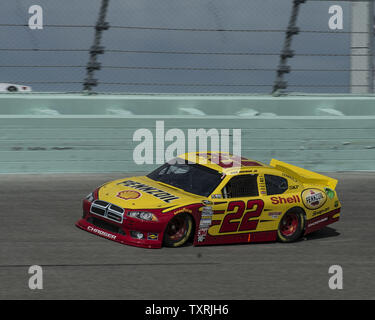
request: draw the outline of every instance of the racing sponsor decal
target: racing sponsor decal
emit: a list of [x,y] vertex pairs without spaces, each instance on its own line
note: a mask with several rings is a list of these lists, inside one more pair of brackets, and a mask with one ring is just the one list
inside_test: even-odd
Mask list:
[[313,217],[324,213],[328,211],[329,209],[329,207],[327,207],[323,209],[318,211],[313,212],[312,215]]
[[294,196],[286,197],[278,196],[274,196],[270,198],[273,204],[277,205],[278,204],[299,203],[300,201],[300,199],[298,195],[292,195]]
[[206,206],[202,208],[202,210],[200,222],[200,228],[208,228],[210,227],[212,223],[212,219],[213,211],[211,206]]
[[313,226],[321,223],[328,220],[328,217],[323,218],[321,219],[308,224],[307,228],[308,227],[312,227]]
[[211,206],[204,206],[206,207],[202,207],[202,216],[211,216],[213,215],[213,211]]
[[214,212],[213,211],[212,206],[204,206],[203,208],[202,206],[201,217],[199,227],[197,234],[197,241],[199,242],[203,242],[207,236],[208,230],[212,223],[212,217]]
[[198,242],[202,242],[204,241],[206,237],[208,232],[208,228],[202,228],[204,229],[199,229],[197,235],[197,240]]
[[211,225],[212,221],[212,218],[210,217],[206,217],[202,216],[200,220],[200,227],[207,227],[207,228]]
[[87,229],[89,231],[100,235],[114,240],[116,239],[116,236],[114,235],[103,231],[92,227],[90,226],[88,226]]
[[283,176],[290,179],[291,180],[295,182],[298,182],[296,178],[291,176],[292,175],[285,174],[287,173],[282,173],[282,177]]
[[139,198],[141,195],[141,193],[137,191],[131,190],[123,190],[125,191],[121,191],[115,196],[124,200],[135,199]]
[[327,198],[326,194],[322,191],[318,189],[307,189],[302,192],[301,198],[302,197],[303,204],[304,204],[307,209],[313,210],[318,209],[323,206],[327,199]]
[[147,235],[147,239],[150,240],[158,240],[158,233],[148,233]]
[[167,203],[170,203],[171,201],[179,199],[179,197],[173,195],[165,191],[137,182],[131,180],[128,180],[118,183],[118,185],[122,185],[136,189],[142,191],[151,195]]
[[279,217],[282,213],[283,212],[270,212],[269,211],[268,216],[275,219]]
[[337,221],[339,220],[340,213],[340,209],[338,208],[331,211],[327,212],[308,221],[307,222],[307,226],[304,234],[308,234],[314,231],[318,230],[327,225]]
[[184,212],[192,214],[193,213],[191,209],[185,208],[180,208],[173,212],[174,215],[176,215],[180,213],[186,213]]

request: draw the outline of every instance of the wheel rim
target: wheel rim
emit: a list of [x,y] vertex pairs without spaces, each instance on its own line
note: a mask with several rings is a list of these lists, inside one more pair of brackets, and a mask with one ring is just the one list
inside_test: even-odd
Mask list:
[[170,239],[174,241],[179,241],[179,240],[183,239],[186,234],[187,230],[187,223],[185,218],[176,216],[169,224],[166,232],[169,238]]
[[298,227],[299,222],[297,214],[293,213],[291,213],[284,216],[284,218],[282,220],[280,230],[282,235],[285,236],[289,236],[293,235],[296,231]]

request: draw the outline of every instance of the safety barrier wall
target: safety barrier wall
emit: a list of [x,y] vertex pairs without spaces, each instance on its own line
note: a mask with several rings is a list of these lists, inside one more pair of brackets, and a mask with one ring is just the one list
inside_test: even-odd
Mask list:
[[[149,129],[154,137],[150,145],[155,152],[156,140],[161,138],[155,132],[156,121],[163,121],[165,132],[173,128],[182,129],[187,140],[189,129],[241,129],[242,155],[267,163],[273,158],[318,171],[375,170],[375,96],[320,96],[306,95],[274,97],[270,96],[238,96],[216,95],[209,96],[159,95],[109,95],[55,94],[0,94],[0,173],[103,172],[144,172],[155,168],[158,164],[137,165],[133,159],[133,151],[140,141],[133,141],[133,134],[140,128]],[[165,142],[166,149],[172,142]]]

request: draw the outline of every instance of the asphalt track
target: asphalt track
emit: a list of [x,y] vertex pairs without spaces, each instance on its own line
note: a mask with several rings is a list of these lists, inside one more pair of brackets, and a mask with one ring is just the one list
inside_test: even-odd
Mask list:
[[[212,299],[375,299],[375,173],[331,173],[332,177],[339,179],[338,191],[343,205],[342,216],[340,221],[293,244],[271,243],[198,247],[188,246],[180,248],[144,249],[119,244],[80,230],[73,225],[81,215],[81,198],[97,186],[109,180],[124,177],[124,174],[92,175],[0,175],[0,299]],[[28,286],[28,268],[32,265],[43,266],[43,290],[30,290]],[[331,265],[340,265],[343,269],[343,290],[331,290],[328,285],[329,275],[328,270]]]

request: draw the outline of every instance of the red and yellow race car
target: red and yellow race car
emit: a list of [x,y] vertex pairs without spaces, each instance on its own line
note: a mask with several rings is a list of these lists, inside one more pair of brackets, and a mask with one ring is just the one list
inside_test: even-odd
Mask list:
[[260,162],[219,152],[197,153],[186,153],[163,165],[146,176],[126,178],[107,183],[97,189],[83,200],[83,216],[76,224],[79,228],[111,240],[130,245],[149,248],[159,248],[163,246],[176,247],[182,246],[191,238],[195,246],[200,245],[263,242],[270,241],[292,242],[303,236],[339,220],[341,206],[335,190],[337,180],[273,159],[268,166]]

